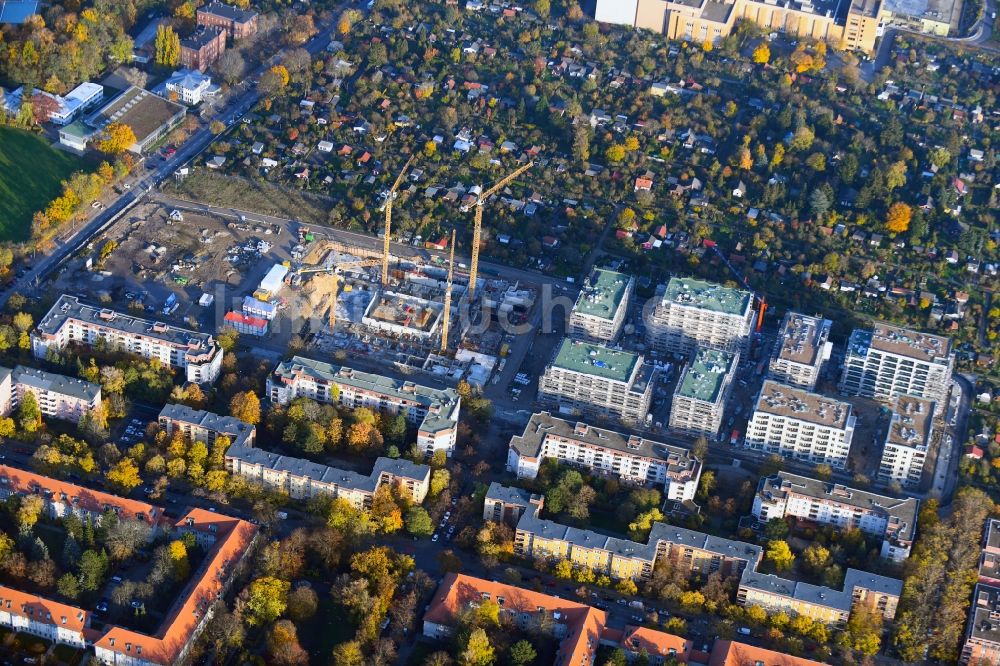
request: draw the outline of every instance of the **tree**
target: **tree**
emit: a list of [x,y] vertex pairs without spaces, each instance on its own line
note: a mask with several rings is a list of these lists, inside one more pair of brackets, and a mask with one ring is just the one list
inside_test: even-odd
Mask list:
[[611,162],[621,162],[625,157],[626,152],[624,146],[617,144],[615,144],[608,147],[605,151],[604,156]]
[[896,202],[891,205],[887,214],[886,223],[887,230],[892,233],[904,233],[909,227],[912,215],[912,209],[908,204],[901,202]]
[[245,391],[234,395],[230,402],[230,414],[236,418],[248,423],[255,425],[260,422],[261,414],[260,400],[254,392],[250,391]]
[[216,341],[223,350],[227,353],[233,352],[238,344],[239,340],[239,334],[237,330],[230,326],[223,326],[216,335]]
[[[148,525],[139,521],[131,520],[129,521],[120,521],[109,530],[104,542],[108,552],[113,560],[122,561],[132,556],[137,549],[149,541],[150,529]],[[63,559],[67,558],[66,546],[64,546]],[[67,545],[71,542],[68,538]]]
[[537,652],[532,644],[527,640],[522,639],[511,645],[508,651],[508,663],[518,666],[527,666],[535,662],[537,656]]
[[161,23],[157,29],[154,45],[154,53],[155,63],[164,68],[174,68],[178,65],[180,57],[180,41],[179,37],[172,26]]
[[59,594],[71,600],[75,600],[78,596],[80,592],[80,585],[77,577],[70,573],[66,573],[57,580],[57,590]]
[[142,483],[139,469],[135,462],[130,458],[123,458],[108,471],[106,477],[108,481],[125,495],[126,495]]
[[18,421],[20,426],[23,431],[30,434],[36,432],[40,427],[42,422],[40,409],[35,394],[31,391],[26,391],[18,407]]
[[187,551],[187,547],[183,541],[179,540],[173,540],[168,546],[168,553],[173,569],[175,579],[180,582],[185,581],[190,574],[190,565]]
[[423,508],[419,506],[413,506],[407,512],[405,518],[405,526],[407,531],[412,535],[420,537],[430,536],[434,531],[434,524],[428,512]]
[[33,494],[22,496],[17,511],[17,520],[20,532],[27,535],[32,530],[43,510],[45,506],[45,502],[41,496]]
[[309,662],[308,655],[299,643],[295,626],[291,621],[282,620],[275,623],[268,635],[267,642],[267,650],[272,660],[268,662],[285,666],[306,666]]
[[103,578],[107,569],[107,558],[102,553],[98,553],[92,550],[88,550],[83,553],[78,564],[80,585],[82,591],[96,591],[103,582]]
[[337,645],[334,649],[332,655],[332,662],[333,666],[363,666],[366,662],[364,653],[362,652],[361,643],[356,640],[351,640]]
[[768,542],[765,556],[767,560],[771,561],[779,571],[784,571],[790,569],[794,561],[794,556],[785,540],[772,540]]
[[768,44],[765,42],[761,42],[754,50],[752,54],[752,59],[754,63],[761,64],[767,64],[769,61],[771,53]]
[[293,621],[300,622],[307,620],[315,615],[318,607],[318,597],[316,592],[310,587],[302,585],[291,592],[288,596],[286,613]]
[[268,576],[255,579],[248,587],[246,604],[247,614],[247,622],[251,627],[267,625],[276,620],[286,609],[290,583]]
[[807,568],[817,574],[821,574],[832,562],[830,551],[818,543],[812,543],[802,552],[803,561]]
[[380,42],[373,42],[369,48],[368,55],[368,64],[372,67],[377,69],[385,65],[388,60],[388,54],[384,43]]
[[462,645],[459,654],[459,663],[463,666],[490,666],[494,661],[495,650],[491,643],[489,638],[485,631],[481,628],[476,628],[462,641]]
[[246,63],[240,51],[236,49],[227,49],[220,57],[216,65],[217,70],[220,74],[225,82],[231,85],[235,84],[242,79],[246,71]]
[[450,483],[450,472],[446,469],[436,469],[432,472],[430,486],[430,492],[431,496],[436,496],[449,487]]
[[619,580],[615,587],[618,592],[627,596],[635,596],[638,592],[638,588],[635,582],[629,578]]
[[132,146],[137,143],[137,139],[131,127],[121,122],[113,122],[105,127],[96,145],[99,151],[113,155],[118,155],[125,152]]
[[225,131],[226,127],[225,123],[221,121],[217,120],[213,120],[210,124],[209,128],[212,133],[218,135]]
[[823,189],[817,188],[811,194],[809,200],[811,213],[820,220],[829,209],[832,204]]
[[263,73],[258,80],[257,87],[259,93],[267,99],[271,99],[277,96],[281,92],[285,85],[281,76],[274,71],[268,70]]
[[553,568],[552,572],[557,578],[567,580],[572,578],[573,570],[573,566],[570,560],[563,559],[558,561]]
[[703,436],[699,436],[694,442],[691,449],[691,455],[701,461],[704,461],[708,453],[709,447],[709,441]]

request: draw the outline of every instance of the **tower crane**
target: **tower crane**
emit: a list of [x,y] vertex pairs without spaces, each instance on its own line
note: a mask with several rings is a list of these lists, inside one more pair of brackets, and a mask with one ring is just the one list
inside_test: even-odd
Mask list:
[[384,288],[388,283],[389,259],[390,249],[391,227],[392,211],[394,199],[406,173],[415,158],[411,155],[397,177],[388,194],[385,207],[385,220],[383,246],[381,284]]
[[[470,205],[475,208],[472,248],[469,283],[469,296],[470,304],[475,294],[478,269],[478,260],[480,245],[482,221],[482,210],[488,198],[504,187],[533,166],[534,162],[530,161],[501,180],[480,195],[475,203]],[[463,212],[467,211],[469,207],[464,207]]]
[[447,283],[444,301],[444,315],[442,323],[441,345],[440,349],[442,353],[447,352],[451,306],[454,262],[455,234],[454,228],[451,235],[451,240],[449,264]]

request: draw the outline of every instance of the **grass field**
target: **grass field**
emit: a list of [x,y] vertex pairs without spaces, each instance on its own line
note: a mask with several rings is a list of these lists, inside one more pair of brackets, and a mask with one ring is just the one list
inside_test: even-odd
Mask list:
[[85,164],[81,159],[67,153],[53,149],[44,138],[28,132],[0,126],[0,241],[23,241],[29,239],[33,214],[44,207],[61,193],[61,182],[74,172],[83,169]]

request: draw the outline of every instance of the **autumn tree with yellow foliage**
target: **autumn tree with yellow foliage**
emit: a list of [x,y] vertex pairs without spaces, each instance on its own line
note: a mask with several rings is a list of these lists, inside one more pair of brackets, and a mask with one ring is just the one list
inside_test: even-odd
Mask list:
[[892,233],[902,233],[908,230],[912,216],[912,209],[908,204],[901,202],[896,202],[890,206],[887,214],[886,223],[887,230]]
[[101,139],[97,142],[97,146],[100,151],[113,155],[118,155],[124,152],[138,141],[132,129],[129,125],[119,122],[115,122],[108,125],[102,134]]

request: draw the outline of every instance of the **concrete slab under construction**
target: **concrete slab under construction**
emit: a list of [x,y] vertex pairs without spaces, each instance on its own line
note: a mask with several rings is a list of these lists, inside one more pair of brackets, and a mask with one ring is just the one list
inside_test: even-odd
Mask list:
[[422,341],[430,339],[439,332],[444,309],[443,303],[393,291],[383,290],[373,298],[362,320],[362,324],[372,330],[397,337],[408,337],[418,339]]

